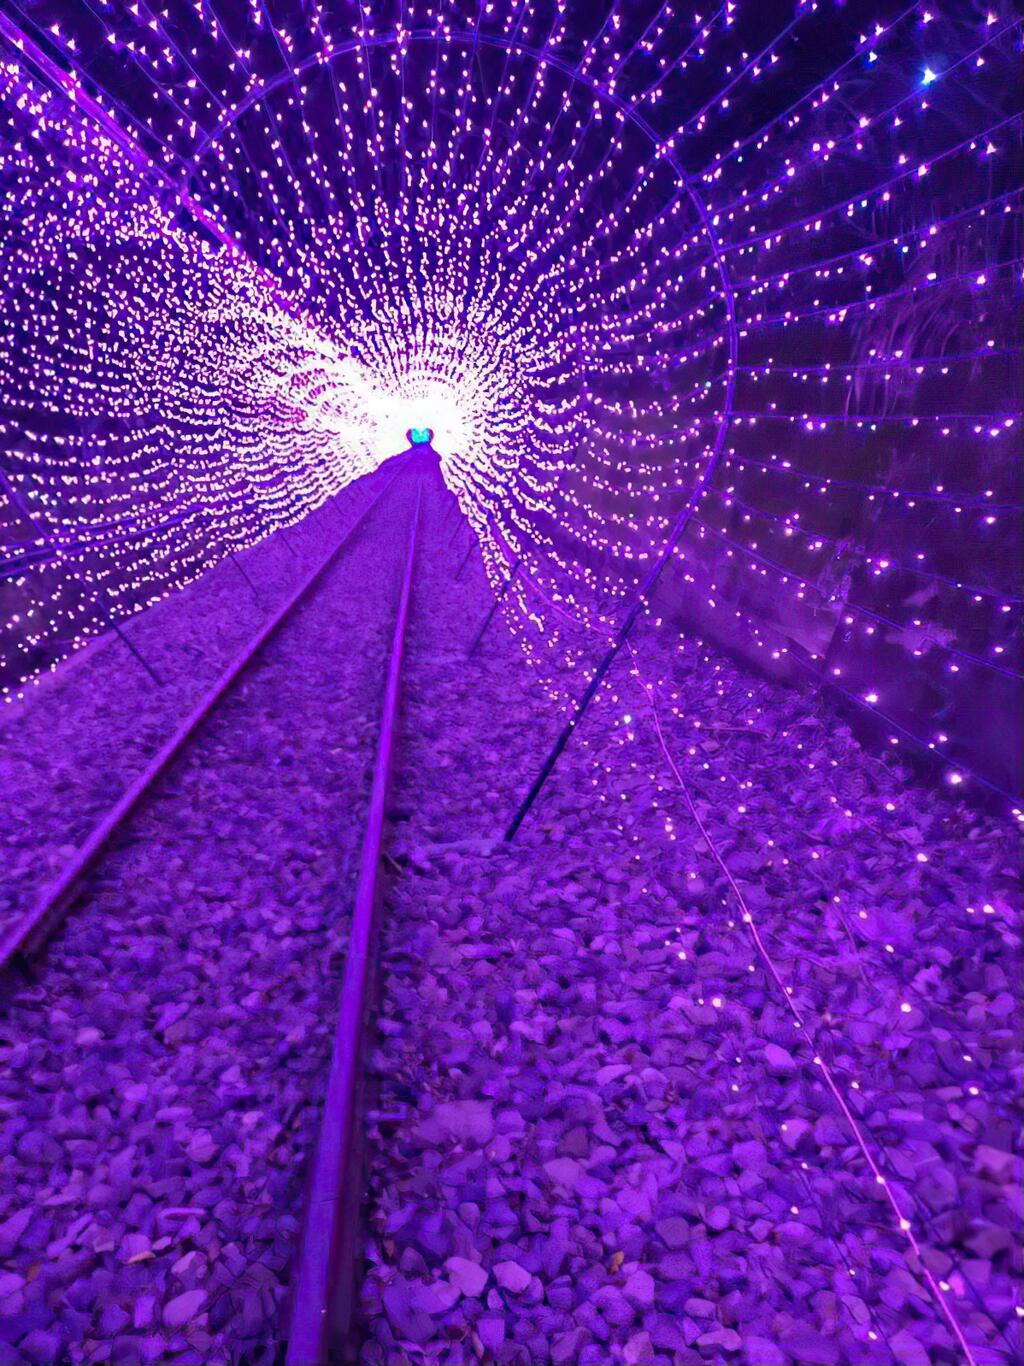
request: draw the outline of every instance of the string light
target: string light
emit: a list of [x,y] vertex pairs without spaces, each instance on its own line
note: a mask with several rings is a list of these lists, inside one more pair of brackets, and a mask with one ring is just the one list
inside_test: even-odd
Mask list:
[[[64,75],[49,80],[6,29],[3,294],[11,322],[0,344],[6,489],[15,513],[3,561],[0,684],[8,696],[107,625],[187,583],[219,558],[298,518],[427,430],[499,588],[519,565],[502,607],[556,701],[570,702],[566,678],[586,679],[686,506],[693,512],[662,579],[663,603],[699,601],[701,627],[775,661],[816,670],[900,736],[933,745],[926,716],[909,726],[909,698],[941,694],[945,786],[971,786],[978,766],[969,717],[986,676],[1019,681],[1019,598],[1004,576],[1020,515],[1010,455],[1021,425],[1007,402],[1018,354],[1009,300],[1022,275],[1013,223],[1022,193],[1013,173],[1021,112],[1006,101],[1021,75],[1014,14],[914,5],[871,27],[819,2],[801,4],[777,30],[756,5],[728,3],[697,19],[655,0],[647,5],[403,0],[385,20],[363,3],[346,23],[319,4],[221,11],[215,3],[89,7],[81,0],[52,0],[48,15],[16,3],[8,12]],[[85,117],[88,98],[108,125]]]

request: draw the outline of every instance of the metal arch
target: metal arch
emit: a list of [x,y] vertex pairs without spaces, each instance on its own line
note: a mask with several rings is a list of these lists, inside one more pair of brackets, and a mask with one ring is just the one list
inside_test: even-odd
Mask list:
[[[250,258],[240,243],[213,218],[184,185],[178,185],[168,171],[143,150],[130,131],[121,127],[111,115],[83,89],[81,74],[73,62],[69,62],[70,72],[66,71],[7,15],[0,11],[0,38],[15,52],[14,60],[35,73],[33,79],[41,80],[50,91],[65,102],[69,111],[76,112],[91,120],[111,143],[119,148],[143,179],[150,178],[153,194],[162,208],[166,208],[168,198],[175,200],[232,257],[245,259],[278,306],[290,316],[302,316],[300,311],[282,291],[280,281]],[[95,199],[99,185],[88,185],[89,198]],[[178,163],[184,168],[189,164],[179,157]]]
[[[633,106],[559,57],[530,44],[463,29],[442,31],[423,29],[392,31],[349,39],[327,52],[321,50],[251,91],[196,144],[190,157],[178,157],[178,163],[190,178],[209,149],[239,118],[277,89],[291,83],[314,66],[326,66],[336,58],[357,50],[384,47],[405,41],[453,42],[487,46],[527,58],[556,70],[601,98],[644,134],[674,172],[700,219],[719,277],[726,309],[729,357],[725,394],[712,453],[683,513],[687,519],[717,466],[733,411],[738,354],[738,341],[734,291],[722,249],[706,206],[669,143],[661,142],[655,129]],[[248,256],[240,244],[215,221],[184,185],[177,185],[166,170],[145,154],[128,131],[123,129],[81,88],[81,79],[72,79],[19,28],[0,12],[0,31],[21,58],[36,66],[41,75],[127,153],[142,175],[152,174],[165,194],[170,193],[230,254]],[[297,311],[294,304],[280,293],[280,282],[264,268],[253,265],[270,290],[275,302],[291,315]],[[670,549],[684,529],[677,524],[670,538]]]
[[[690,200],[703,227],[718,274],[725,305],[729,355],[724,401],[717,415],[717,430],[708,460],[655,563],[638,592],[637,600],[627,619],[626,633],[669,559],[713,477],[719,463],[733,413],[738,359],[738,334],[734,291],[725,258],[707,207],[669,142],[662,142],[648,120],[623,99],[560,58],[530,44],[463,29],[443,31],[424,29],[392,31],[351,38],[327,52],[320,50],[250,92],[196,146],[190,159],[177,159],[188,178],[195,173],[201,158],[244,113],[282,86],[290,84],[314,66],[321,66],[358,49],[380,48],[404,41],[452,42],[486,46],[525,57],[556,70],[606,102],[644,134],[671,169]],[[184,186],[177,186],[166,171],[144,154],[130,134],[103,116],[103,111],[78,88],[71,101],[101,125],[102,129],[126,150],[143,174],[151,170],[162,187],[208,228],[231,254],[249,257],[240,244],[215,223]],[[68,77],[17,28],[8,22],[0,27],[14,30],[6,35],[23,57],[28,55],[63,94],[68,95]],[[264,268],[252,263],[276,303],[291,315],[302,311],[280,292],[280,282]]]
[[[511,841],[549,778],[632,631],[713,478],[719,464],[733,412],[738,358],[738,334],[734,291],[725,258],[706,205],[676,155],[670,141],[662,141],[649,121],[621,98],[560,59],[531,45],[459,29],[440,33],[429,30],[415,30],[398,34],[395,30],[365,38],[355,38],[327,54],[320,52],[279,76],[241,102],[221,128],[225,128],[276,89],[316,65],[323,65],[358,48],[376,48],[404,40],[483,44],[528,58],[555,69],[609,103],[624,119],[637,127],[671,168],[691,202],[704,229],[718,274],[726,310],[729,359],[723,405],[717,415],[717,428],[710,455],[652,567],[640,585],[631,606],[530,787],[503,834],[506,842]],[[213,136],[204,140],[191,168],[194,172],[198,159],[215,140]]]
[[655,148],[664,148],[660,156],[671,167],[698,215],[710,248],[720,282],[726,313],[728,344],[728,362],[724,400],[718,416],[716,436],[705,468],[675,523],[664,548],[640,592],[641,602],[647,595],[681,537],[718,466],[733,413],[738,362],[738,335],[735,298],[729,270],[707,206],[670,144],[662,141],[648,120],[619,95],[580,72],[569,63],[533,45],[465,29],[439,31],[427,29],[392,31],[352,38],[326,52],[321,50],[247,94],[197,145],[190,162],[185,163],[194,174],[202,157],[239,118],[282,86],[286,86],[315,66],[326,66],[336,58],[360,49],[375,49],[406,41],[452,42],[486,46],[525,57],[555,69],[575,83],[580,84],[605,101],[646,136]]

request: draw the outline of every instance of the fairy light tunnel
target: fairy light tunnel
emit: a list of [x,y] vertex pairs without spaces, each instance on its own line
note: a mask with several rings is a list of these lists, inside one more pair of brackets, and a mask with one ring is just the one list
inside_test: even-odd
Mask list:
[[881,740],[939,754],[941,780],[1011,796],[1019,780],[997,719],[1020,711],[1020,597],[1012,578],[1019,533],[1020,23],[1010,4],[722,3],[697,16],[668,3],[456,0],[109,3],[12,0],[0,17],[2,138],[0,386],[4,531],[0,581],[0,683],[8,700],[90,638],[197,577],[223,556],[293,523],[406,445],[431,442],[477,536],[496,592],[519,566],[504,606],[529,658],[567,703],[551,661],[573,665],[581,688],[658,556],[671,551],[649,610],[669,629],[695,629],[791,677],[818,680],[876,719]]

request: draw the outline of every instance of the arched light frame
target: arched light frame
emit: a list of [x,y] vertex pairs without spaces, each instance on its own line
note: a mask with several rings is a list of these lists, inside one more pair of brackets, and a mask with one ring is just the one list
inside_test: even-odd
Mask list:
[[662,140],[648,120],[623,98],[560,58],[534,45],[466,29],[436,30],[424,29],[394,30],[356,36],[318,51],[254,88],[196,142],[191,158],[182,164],[191,183],[202,161],[243,115],[314,67],[327,65],[360,49],[365,51],[416,42],[453,43],[474,46],[483,45],[551,67],[610,106],[649,140],[656,156],[671,168],[681,189],[691,203],[707,239],[720,284],[725,311],[728,354],[723,401],[718,412],[715,437],[703,470],[678,514],[667,539],[637,593],[636,606],[642,605],[653,589],[714,476],[732,423],[738,356],[738,333],[734,294],[727,264],[707,207],[669,142]]

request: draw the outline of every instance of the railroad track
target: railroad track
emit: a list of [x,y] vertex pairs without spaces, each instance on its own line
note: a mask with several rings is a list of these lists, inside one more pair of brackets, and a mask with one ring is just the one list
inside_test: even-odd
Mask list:
[[[664,842],[652,870],[653,891],[637,896],[623,892],[638,875],[640,855],[658,847],[665,818],[652,750],[621,751],[584,823],[576,827],[579,794],[592,779],[592,763],[575,750],[546,816],[551,830],[542,838],[533,830],[533,853],[521,862],[504,842],[472,838],[450,841],[449,820],[463,836],[469,830],[492,831],[494,812],[504,808],[504,775],[537,771],[526,757],[544,741],[545,698],[532,713],[525,685],[512,706],[499,648],[485,650],[481,675],[468,675],[463,660],[471,646],[467,606],[483,611],[483,601],[451,591],[464,550],[438,502],[424,500],[422,541],[416,482],[410,479],[398,494],[384,493],[364,514],[365,537],[353,531],[335,563],[350,590],[368,594],[361,616],[382,623],[378,639],[350,636],[348,620],[326,649],[299,651],[300,638],[315,637],[344,602],[329,571],[319,589],[338,598],[324,613],[319,595],[308,606],[321,615],[294,638],[282,662],[268,638],[264,666],[228,685],[174,760],[170,757],[149,788],[152,804],[140,797],[124,821],[144,843],[170,801],[175,801],[176,863],[200,857],[206,830],[196,816],[194,771],[240,763],[237,788],[245,792],[270,772],[266,751],[246,734],[261,711],[288,709],[274,696],[284,665],[314,664],[329,693],[337,692],[344,654],[362,655],[373,684],[371,703],[361,707],[335,706],[322,733],[330,738],[349,728],[354,758],[339,788],[328,795],[350,811],[366,806],[347,843],[327,839],[310,794],[310,810],[292,810],[292,793],[274,805],[255,849],[235,868],[221,902],[199,922],[174,925],[164,945],[169,956],[145,958],[147,979],[126,1006],[141,1015],[156,1012],[142,1033],[159,1035],[160,1049],[149,1048],[142,1085],[139,1060],[109,1040],[113,967],[154,938],[145,903],[130,898],[134,862],[131,841],[110,836],[67,897],[84,885],[92,899],[128,895],[123,935],[105,955],[104,925],[88,929],[95,907],[69,917],[63,942],[77,938],[65,990],[42,989],[52,976],[57,950],[24,998],[14,1035],[24,1042],[12,1069],[0,1065],[0,1159],[5,1173],[37,1156],[39,1169],[58,1167],[51,1140],[27,1127],[13,1136],[3,1130],[13,1086],[30,1100],[25,1112],[38,1123],[53,1053],[78,1050],[84,1057],[53,1108],[74,1145],[92,1148],[93,1188],[40,1176],[31,1198],[64,1222],[41,1239],[18,1267],[41,1279],[51,1272],[39,1252],[84,1240],[106,1254],[105,1275],[115,1257],[126,1264],[125,1275],[157,1279],[147,1258],[161,1256],[181,1220],[190,1233],[165,1261],[174,1269],[206,1255],[209,1263],[201,1281],[187,1283],[163,1306],[162,1317],[169,1330],[191,1313],[186,1346],[176,1343],[168,1357],[191,1348],[188,1359],[253,1365],[273,1360],[293,1366],[352,1360],[355,1268],[359,1229],[362,1051],[368,1032],[375,925],[381,890],[378,875],[386,813],[395,870],[404,874],[391,887],[383,926],[383,1006],[389,1023],[381,1029],[374,1069],[382,1093],[367,1107],[371,1150],[364,1291],[360,1321],[370,1359],[407,1360],[404,1342],[467,1343],[478,1352],[505,1341],[505,1324],[526,1325],[528,1316],[517,1308],[525,1274],[530,1284],[559,1281],[558,1296],[571,1304],[563,1259],[573,1239],[570,1203],[575,1200],[581,1237],[572,1244],[618,1316],[639,1326],[654,1274],[644,1270],[632,1284],[639,1306],[612,1280],[622,1263],[608,1271],[609,1245],[592,1235],[586,1222],[595,1204],[594,1187],[572,1193],[580,1163],[564,1154],[582,1144],[592,1093],[596,1120],[611,1127],[616,1152],[649,1154],[657,1142],[670,1157],[682,1133],[715,1133],[708,1106],[719,1106],[730,1122],[721,1135],[722,1152],[731,1155],[740,1140],[764,1155],[766,1172],[778,1168],[787,1185],[770,1193],[770,1216],[813,1242],[813,1254],[799,1254],[795,1274],[819,1274],[823,1288],[845,1277],[864,1231],[891,1266],[905,1258],[902,1230],[878,1219],[876,1181],[869,1166],[859,1194],[854,1180],[844,1184],[842,1223],[821,1197],[821,1180],[852,1166],[831,1089],[821,1105],[810,1088],[797,1104],[806,1136],[824,1121],[823,1156],[809,1167],[810,1139],[799,1152],[785,1136],[791,1113],[775,1101],[801,1066],[821,1072],[809,1036],[801,1054],[778,1046],[776,1004],[768,991],[747,994],[751,957],[745,945],[737,955],[738,918],[717,914],[717,892],[710,910],[696,904],[682,916],[672,879],[680,874],[676,855]],[[279,849],[274,831],[283,810],[321,850],[325,862],[337,864],[337,881],[326,896],[327,928],[285,895],[277,916],[256,920],[255,935],[247,907],[246,858],[286,864],[301,848]],[[132,1190],[130,1203],[159,1202],[156,1240],[151,1248],[139,1219],[128,1232],[117,1220],[89,1224],[106,1191],[121,1185],[132,1148],[151,1146],[153,1181],[144,1194]],[[543,1192],[569,1240],[554,1262],[554,1273],[537,1267],[534,1219],[521,1221],[503,1191],[514,1197],[523,1186]],[[719,1027],[710,1014],[733,1009],[759,1041],[742,1060],[730,1047],[720,1060],[709,1051],[694,1067],[690,1021],[705,1031]],[[744,1228],[742,1203],[729,1210],[714,1173],[699,1191],[679,1183],[669,1219],[699,1228],[712,1208],[729,1213],[728,1228]],[[851,976],[842,948],[832,958],[801,956],[815,969],[798,977],[800,999],[825,1020],[836,982]],[[177,1015],[179,986],[194,969],[197,956],[201,971],[220,974],[224,1020]],[[317,1014],[323,1039],[260,999],[259,983],[242,973],[237,983],[229,976],[233,964],[244,965],[256,953],[273,959],[263,978],[265,993],[298,999],[307,1017]],[[690,1273],[679,1269],[679,1251],[658,1233],[665,1247],[648,1242],[642,1256],[657,1272],[659,1293],[680,1298]],[[884,1274],[864,1265],[853,1283],[872,1334],[884,1337],[889,1304],[880,1295]],[[392,805],[385,802],[404,649],[408,652],[416,687],[406,687],[399,790]],[[987,1327],[991,1310],[1010,1302],[976,1296],[976,1313],[961,1292],[956,1305],[977,1342],[998,1330],[1013,1361],[1012,1323]],[[873,1097],[911,1091],[912,1071],[880,1049],[869,1070]],[[647,1107],[637,1099],[643,1061],[658,1050],[657,1070],[672,1071],[675,1102]],[[552,1360],[581,1339],[567,1316],[543,1335],[520,1339],[538,1362]],[[640,825],[621,826],[614,810],[638,768],[652,773]],[[183,1100],[197,1107],[206,1089],[216,1090],[224,1113],[219,1121],[236,1139],[229,1147],[217,1141],[216,1117],[183,1115]],[[250,1351],[250,1294],[267,1296],[267,1286],[281,1289],[281,1301],[262,1311],[265,1328],[257,1351]],[[298,753],[299,763],[317,759],[316,784],[344,763],[323,739]],[[163,1088],[165,1066],[173,1070],[176,1049],[199,1071],[196,1086]],[[137,1138],[130,1106],[150,1102],[138,1092],[154,1089],[157,1130]],[[442,1225],[464,1183],[468,1205],[487,1218],[464,1220],[460,1237]],[[969,1136],[956,1175],[957,1189],[979,1209],[990,1178],[972,1185],[966,1176]],[[618,699],[604,698],[600,715],[605,737],[620,738]],[[719,710],[728,721],[737,695],[751,696],[747,680],[737,674]],[[371,525],[382,518],[398,533],[388,537],[392,558],[379,553]],[[295,1065],[295,1054],[306,1059],[298,1075],[303,1091],[289,1094],[278,1073]],[[247,1151],[245,1133],[260,1133],[269,1115],[271,1134],[255,1156]],[[175,1173],[183,1165],[182,1150],[193,1165],[190,1190],[179,1194]],[[618,945],[628,934],[644,954],[603,953],[600,944]],[[954,1231],[940,1238],[937,1250],[958,1269]],[[769,1101],[743,1105],[731,1114],[726,1108],[742,1088]],[[55,1338],[48,1355],[37,1340],[31,1360],[67,1360]],[[982,1025],[967,1023],[976,1036],[964,1039],[964,1054],[981,1053]],[[931,1045],[912,1041],[914,1065],[931,1066]],[[676,765],[658,725],[655,739],[670,773]],[[589,1177],[613,1196],[616,1178],[596,1170]],[[303,720],[315,715],[327,694],[310,692]],[[573,1267],[573,1290],[588,1304],[592,1293]],[[229,955],[239,923],[247,936],[244,954]],[[765,937],[785,943],[785,919],[779,916]],[[902,968],[889,969],[879,944],[875,967],[899,980]],[[964,1066],[949,1075],[974,1084],[969,1058],[961,1055]],[[0,1208],[0,1245],[11,1240],[10,1220]],[[236,1244],[254,1223],[260,1226],[242,1256]],[[595,1011],[596,978],[611,1009]],[[998,1105],[989,1102],[990,1131],[999,1135]],[[962,1025],[941,1014],[936,1018],[950,1036]],[[120,1355],[115,1336],[113,1360],[126,1365],[142,1358]],[[222,1084],[223,1070],[238,1071],[245,1073],[236,1082]],[[277,725],[273,743],[285,744],[288,726]],[[997,1073],[990,1071],[987,1084],[999,1102]],[[245,1203],[237,1214],[221,1188]],[[972,946],[975,930],[969,929],[955,943]],[[943,943],[956,929],[938,920]],[[656,975],[668,988],[659,995],[650,990]],[[463,1298],[455,1309],[446,1297],[455,1288]],[[557,1114],[548,1101],[548,1090],[559,1096]],[[243,1167],[243,1181],[233,1183],[233,1167]],[[137,1300],[139,1279],[123,1298]],[[277,937],[289,950],[274,958]],[[282,783],[297,763],[276,772]],[[777,1057],[769,1060],[766,1044],[776,1044]],[[37,934],[54,927],[44,916]],[[717,859],[710,844],[700,859]],[[922,1319],[916,1302],[907,1319]],[[443,599],[445,608],[435,617],[430,610]],[[0,1059],[9,1040],[0,1031]],[[991,1147],[986,1164],[1002,1160]],[[492,1171],[499,1199],[488,1191]],[[226,1216],[204,1213],[214,1203]],[[242,1305],[230,1299],[241,1284]],[[223,1304],[237,1317],[225,1322]],[[74,1299],[86,1292],[78,1279]],[[173,866],[160,876],[179,877]],[[341,908],[354,900],[351,917]],[[201,1300],[209,1286],[212,1303]],[[181,1037],[195,1049],[181,1049]]]
[[357,1135],[363,1048],[368,1009],[368,985],[380,895],[381,851],[389,777],[397,721],[403,651],[409,609],[421,503],[417,496],[388,664],[368,816],[362,846],[350,934],[318,1143],[312,1167],[303,1234],[294,1282],[294,1296],[287,1352],[287,1366],[310,1366],[327,1360],[333,1344],[347,1342],[354,1317],[356,1233],[359,1202],[361,1157]]
[[357,516],[328,553],[250,640],[103,817],[96,824],[56,877],[42,888],[31,908],[0,935],[0,972],[13,966],[24,969],[32,957],[51,937],[82,890],[85,878],[119,831],[173,761],[183,753],[189,743],[268,642],[315,589],[393,485],[396,475]]
[[0,934],[0,972],[11,966],[23,968],[57,928],[81,892],[87,875],[162,774],[181,754],[266,645],[316,588],[396,481],[397,473],[344,531],[339,540],[239,652],[218,679],[153,756],[123,794],[93,829],[53,880],[44,886],[30,910]]
[[[172,771],[202,766],[201,746],[216,743],[215,731],[228,698],[244,713],[245,701],[238,696],[252,666],[305,602],[310,603],[361,540],[361,534],[399,499],[411,502],[396,603],[392,608],[388,647],[375,671],[380,701],[368,800],[361,835],[342,981],[331,1031],[330,1058],[321,1107],[319,1134],[312,1151],[302,1227],[294,1260],[288,1311],[278,1327],[287,1327],[286,1360],[290,1366],[306,1366],[337,1359],[339,1348],[350,1340],[353,1315],[360,1183],[360,1123],[362,1057],[370,1009],[369,988],[381,889],[382,838],[402,686],[403,646],[412,603],[423,479],[405,480],[398,495],[391,491],[406,471],[401,469],[344,531],[338,542],[254,636],[86,838],[56,878],[44,887],[30,909],[0,940],[0,964],[7,997],[15,997],[23,980],[42,982],[50,967],[36,971],[36,960],[76,906],[102,888],[110,864],[116,862],[133,827],[165,796],[176,801],[178,791],[162,791]],[[251,726],[235,718],[233,734],[244,736]],[[87,920],[92,907],[84,907],[69,929]]]

